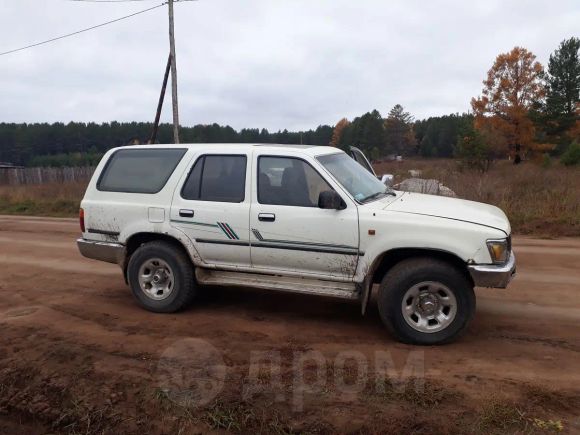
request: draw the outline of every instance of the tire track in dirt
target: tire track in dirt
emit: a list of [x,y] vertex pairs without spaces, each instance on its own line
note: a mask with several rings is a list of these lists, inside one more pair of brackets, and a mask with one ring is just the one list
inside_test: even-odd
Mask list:
[[477,302],[478,310],[495,314],[514,315],[533,318],[544,317],[556,319],[562,319],[580,322],[580,309],[576,308],[568,308],[553,306],[541,306],[528,303],[513,302],[480,298],[481,299]]
[[580,248],[564,247],[551,247],[528,245],[521,246],[517,245],[519,246],[514,246],[514,250],[516,254],[521,253],[531,254],[548,255],[558,255],[575,256],[576,258],[580,258]]
[[22,237],[10,237],[0,236],[0,244],[6,244],[10,246],[18,245],[22,245],[36,247],[41,247],[55,249],[62,249],[66,250],[70,249],[74,242],[64,242],[52,240],[30,240],[22,239]]
[[0,264],[19,266],[24,266],[45,268],[60,272],[89,274],[118,276],[121,272],[118,266],[115,268],[104,268],[100,265],[96,267],[87,262],[82,261],[63,261],[59,259],[47,259],[24,256],[18,256],[7,254],[0,254]]

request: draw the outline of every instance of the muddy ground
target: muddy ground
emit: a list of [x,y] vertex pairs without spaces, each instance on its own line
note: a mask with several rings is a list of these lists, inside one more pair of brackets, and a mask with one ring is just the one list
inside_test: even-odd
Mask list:
[[73,243],[79,232],[76,220],[41,218],[0,217],[0,433],[200,433],[229,431],[247,433],[487,433],[563,431],[569,433],[580,433],[580,239],[540,240],[516,237],[514,243],[518,261],[518,276],[508,290],[477,289],[478,303],[476,318],[465,335],[456,344],[427,348],[408,346],[395,342],[382,327],[375,306],[362,318],[358,304],[327,299],[257,291],[221,288],[206,291],[195,307],[176,315],[155,315],[138,308],[117,266],[82,259]]

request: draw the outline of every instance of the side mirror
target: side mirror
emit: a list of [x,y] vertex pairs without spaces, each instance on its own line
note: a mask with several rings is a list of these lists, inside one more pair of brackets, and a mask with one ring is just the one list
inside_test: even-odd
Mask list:
[[389,187],[392,187],[394,179],[394,176],[391,174],[384,174],[380,179],[383,184]]
[[318,202],[318,207],[322,209],[329,209],[340,210],[345,208],[345,205],[342,199],[338,193],[332,190],[324,191],[320,192]]

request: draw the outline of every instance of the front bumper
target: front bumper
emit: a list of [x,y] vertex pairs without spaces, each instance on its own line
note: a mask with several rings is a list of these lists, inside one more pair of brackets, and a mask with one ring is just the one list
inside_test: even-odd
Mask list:
[[514,252],[512,251],[508,260],[504,265],[469,265],[468,268],[470,274],[474,282],[475,286],[480,287],[505,288],[516,274],[516,261]]
[[79,238],[77,241],[77,245],[80,252],[83,256],[89,258],[111,263],[122,265],[125,259],[126,249],[124,245],[117,243],[106,242],[90,240]]

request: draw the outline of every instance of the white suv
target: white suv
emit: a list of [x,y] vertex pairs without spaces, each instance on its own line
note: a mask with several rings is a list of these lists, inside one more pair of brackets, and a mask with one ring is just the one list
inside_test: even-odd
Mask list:
[[390,190],[371,173],[372,169],[362,154],[355,160],[337,148],[320,146],[235,144],[196,144],[188,145],[135,146],[112,149],[101,159],[81,204],[81,237],[77,242],[81,253],[86,257],[119,264],[138,302],[149,311],[165,313],[178,311],[192,302],[202,285],[240,286],[328,296],[360,301],[364,315],[373,285],[379,282],[378,305],[382,321],[399,340],[420,345],[450,342],[465,328],[475,312],[474,286],[505,288],[515,272],[515,258],[511,248],[509,222],[500,208],[463,200]]

